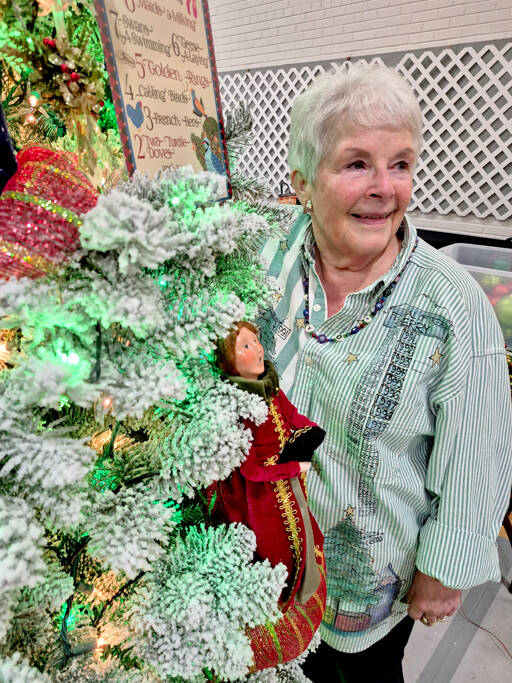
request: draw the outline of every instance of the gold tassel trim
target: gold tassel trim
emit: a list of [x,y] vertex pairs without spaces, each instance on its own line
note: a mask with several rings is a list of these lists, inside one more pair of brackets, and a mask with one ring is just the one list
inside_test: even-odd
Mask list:
[[288,480],[280,480],[275,482],[274,490],[276,494],[284,523],[285,530],[289,533],[288,538],[294,558],[295,571],[290,591],[291,594],[296,584],[301,565],[302,547],[302,540],[300,537],[301,529],[299,525],[299,518],[296,510],[291,502],[292,494],[291,488]]
[[273,399],[269,405],[269,411],[272,417],[272,421],[279,439],[279,446],[281,450],[287,441],[287,437],[283,421],[275,405],[275,399]]

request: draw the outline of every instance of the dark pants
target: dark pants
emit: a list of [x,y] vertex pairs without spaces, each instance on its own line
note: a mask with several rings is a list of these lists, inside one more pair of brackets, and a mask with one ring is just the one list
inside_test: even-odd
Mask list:
[[405,646],[408,641],[415,621],[407,615],[383,638],[365,650],[354,653],[345,653],[332,648],[323,641],[315,653],[310,654],[302,667],[306,676],[314,683],[404,683],[402,664]]

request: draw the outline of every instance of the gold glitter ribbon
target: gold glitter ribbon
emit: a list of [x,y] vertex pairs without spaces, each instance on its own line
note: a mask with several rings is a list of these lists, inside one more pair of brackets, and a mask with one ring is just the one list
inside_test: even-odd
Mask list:
[[[50,171],[55,174],[62,177],[70,183],[77,185],[83,189],[90,191],[90,189],[81,174],[77,177],[77,170],[63,170],[55,166],[52,166],[43,161],[31,161],[26,165],[31,169],[40,169],[44,171]],[[25,187],[29,187],[37,185],[36,181],[27,180],[25,183]]]
[[13,191],[6,191],[0,195],[0,200],[12,199],[32,204],[39,206],[52,213],[56,213],[72,224],[76,227],[80,227],[83,222],[79,216],[73,212],[57,204],[50,200],[34,195]]
[[0,238],[0,252],[18,260],[28,264],[34,268],[46,273],[51,273],[56,272],[57,266],[40,255],[33,254],[27,249],[21,245],[12,243]]

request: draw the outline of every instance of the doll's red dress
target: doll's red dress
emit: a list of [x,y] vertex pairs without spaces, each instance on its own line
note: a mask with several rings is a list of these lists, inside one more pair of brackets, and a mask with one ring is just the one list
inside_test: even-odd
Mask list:
[[284,616],[269,629],[269,625],[258,627],[250,631],[255,659],[255,671],[293,659],[306,649],[321,621],[325,606],[325,567],[323,555],[323,536],[307,505],[305,476],[300,474],[300,464],[295,461],[279,463],[279,453],[294,430],[317,425],[298,412],[279,388],[277,375],[272,365],[265,361],[265,373],[259,380],[253,381],[238,377],[228,377],[243,389],[261,395],[268,405],[268,416],[264,423],[258,426],[248,420],[243,423],[254,434],[248,457],[226,480],[213,484],[209,491],[210,499],[216,491],[215,513],[225,523],[242,522],[255,533],[257,542],[256,559],[268,559],[274,567],[280,562],[286,565],[288,572],[287,584],[280,598],[280,608]]

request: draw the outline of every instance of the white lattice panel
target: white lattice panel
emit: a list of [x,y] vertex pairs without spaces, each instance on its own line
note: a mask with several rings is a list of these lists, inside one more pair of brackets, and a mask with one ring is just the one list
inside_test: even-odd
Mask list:
[[[404,54],[395,67],[412,85],[418,97],[424,116],[424,146],[415,179],[415,189],[410,207],[425,213],[455,214],[459,216],[475,215],[480,218],[492,217],[501,221],[512,217],[512,135],[511,130],[512,110],[512,42],[500,48],[490,45],[443,50],[438,55],[431,51]],[[289,182],[286,156],[290,108],[294,98],[327,68],[350,68],[350,62],[342,61],[326,65],[318,64],[272,70],[220,74],[221,93],[224,110],[233,109],[241,99],[250,105],[254,121],[254,143],[238,161],[239,169],[253,176],[265,179],[277,194],[281,181]],[[386,61],[376,58],[368,61]]]

